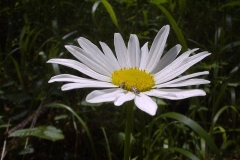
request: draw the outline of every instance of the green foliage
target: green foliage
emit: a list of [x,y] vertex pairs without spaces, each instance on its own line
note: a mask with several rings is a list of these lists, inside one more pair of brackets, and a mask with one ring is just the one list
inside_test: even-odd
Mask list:
[[199,52],[207,50],[213,54],[190,69],[188,73],[207,70],[211,73],[203,78],[211,81],[210,85],[196,86],[207,91],[206,97],[199,97],[178,101],[170,101],[162,99],[155,99],[158,105],[158,114],[153,118],[134,107],[134,117],[133,134],[131,138],[131,153],[133,159],[153,159],[172,160],[191,159],[195,160],[216,159],[237,159],[240,154],[240,131],[239,126],[240,120],[239,116],[240,106],[240,77],[239,73],[240,63],[240,49],[239,32],[240,18],[239,1],[234,0],[226,1],[215,0],[211,1],[159,0],[142,1],[126,0],[88,0],[82,1],[72,0],[46,1],[42,0],[26,1],[12,1],[2,0],[0,4],[0,41],[0,104],[1,108],[0,127],[2,135],[0,140],[6,142],[6,146],[2,146],[5,151],[5,159],[74,159],[105,159],[114,160],[123,159],[124,142],[125,112],[124,107],[115,107],[112,103],[90,104],[85,101],[86,96],[92,89],[81,89],[64,92],[60,91],[61,83],[48,84],[49,78],[62,72],[84,77],[86,76],[69,68],[56,65],[45,64],[47,60],[54,57],[74,59],[63,46],[67,44],[78,45],[76,39],[81,36],[87,38],[99,47],[99,41],[106,42],[114,51],[113,36],[114,32],[120,32],[126,43],[130,34],[138,34],[141,46],[147,41],[151,43],[157,32],[163,25],[170,24],[171,28],[166,47],[166,51],[177,44],[181,44],[184,50],[199,48]]
[[69,113],[71,113],[77,118],[79,122],[82,126],[87,134],[88,137],[90,141],[93,151],[94,155],[95,153],[95,158],[97,158],[95,151],[95,150],[91,134],[87,126],[80,116],[78,116],[78,114],[74,111],[70,107],[63,104],[57,103],[54,103],[46,105],[46,107],[51,107],[62,108],[67,110],[71,112]]
[[180,114],[176,113],[173,113],[169,112],[171,113],[166,113],[161,115],[161,117],[173,118],[174,119],[178,120],[178,121],[183,123],[188,126],[198,134],[199,136],[200,137],[205,140],[205,144],[206,143],[209,145],[210,149],[214,150],[213,151],[216,155],[217,159],[221,160],[222,158],[220,152],[217,147],[213,140],[203,128],[198,124],[194,121],[190,119],[190,118]]
[[201,160],[199,158],[190,152],[185,150],[181,148],[169,148],[169,150],[175,152],[173,151],[177,152],[181,153],[181,154],[186,156],[187,157],[192,160]]
[[61,130],[56,128],[52,126],[40,126],[38,127],[26,129],[23,129],[17,130],[9,135],[9,137],[24,137],[33,136],[46,139],[48,140],[55,141],[64,139],[64,135],[63,135]]

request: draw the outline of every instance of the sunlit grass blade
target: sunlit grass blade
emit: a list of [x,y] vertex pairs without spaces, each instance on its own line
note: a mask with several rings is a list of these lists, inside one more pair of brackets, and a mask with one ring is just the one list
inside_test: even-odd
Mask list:
[[106,9],[110,16],[112,21],[117,28],[119,28],[117,19],[114,11],[112,7],[107,0],[101,0],[102,3]]
[[96,160],[97,158],[97,157],[94,146],[93,142],[92,137],[88,128],[84,121],[80,118],[76,112],[72,110],[73,109],[68,106],[60,103],[53,103],[45,105],[45,107],[50,107],[59,108],[63,108],[71,112],[78,120],[80,124],[81,124],[85,131],[90,141],[93,151],[95,158]]
[[226,129],[220,126],[218,126],[214,127],[213,131],[214,129],[214,134],[221,133],[222,135],[222,140],[224,143],[227,139],[227,135],[226,131],[227,133]]
[[237,112],[237,109],[233,106],[226,106],[222,108],[221,108],[215,115],[212,122],[212,130],[214,128],[216,123],[219,118],[219,117],[223,112],[224,111],[229,108],[230,108],[236,112]]
[[220,152],[213,140],[203,128],[197,123],[191,119],[185,116],[178,113],[170,112],[163,114],[159,117],[164,117],[171,118],[175,119],[183,123],[188,126],[193,130],[202,138],[203,138],[212,151],[215,153],[218,160],[222,160],[222,158],[220,154]]
[[22,87],[23,87],[23,82],[22,77],[19,66],[18,62],[11,56],[10,55],[11,60],[12,60],[16,70],[18,78]]
[[111,156],[111,152],[108,139],[104,128],[102,127],[101,126],[102,132],[103,132],[106,143],[107,153],[109,160],[112,160]]
[[180,148],[172,147],[174,148],[170,148],[167,150],[174,151],[178,152],[192,160],[200,160],[200,159],[190,152],[181,148]]
[[169,21],[172,27],[175,32],[180,43],[182,45],[183,51],[187,51],[188,48],[184,37],[181,30],[178,25],[177,23],[172,16],[166,9],[166,8],[161,5],[157,5],[160,10],[161,8],[161,11],[165,14]]

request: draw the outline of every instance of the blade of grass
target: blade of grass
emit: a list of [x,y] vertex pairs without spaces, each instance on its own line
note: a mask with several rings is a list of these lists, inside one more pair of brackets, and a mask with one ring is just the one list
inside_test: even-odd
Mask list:
[[162,5],[156,4],[161,11],[165,14],[169,21],[172,27],[175,32],[175,34],[176,34],[179,41],[183,48],[183,51],[187,51],[188,48],[184,37],[181,30],[178,25],[177,23],[172,16]]
[[164,117],[171,118],[175,119],[183,123],[188,126],[192,129],[202,138],[203,138],[213,152],[215,153],[218,160],[222,160],[222,158],[219,150],[213,140],[203,128],[197,123],[191,119],[185,116],[178,113],[170,112],[168,113],[167,113],[160,115],[160,117]]
[[226,106],[222,108],[215,114],[215,115],[213,119],[210,131],[211,136],[213,133],[214,128],[217,121],[219,117],[223,112],[224,111],[228,109],[229,108],[230,108],[237,113],[238,113],[237,109],[233,106]]
[[111,152],[108,140],[105,130],[103,127],[101,127],[102,131],[103,132],[106,143],[107,147],[107,152],[109,160],[112,160],[111,156]]
[[222,113],[223,111],[229,108],[230,108],[236,112],[238,112],[236,108],[233,106],[226,106],[222,108],[216,113],[216,114],[213,119],[212,126],[212,128],[214,128],[217,121],[219,117]]
[[50,107],[59,108],[63,108],[71,112],[78,120],[80,124],[81,124],[85,131],[90,141],[92,149],[93,149],[93,154],[94,152],[95,159],[97,159],[97,157],[93,143],[92,137],[88,128],[84,121],[80,118],[76,112],[72,110],[73,109],[68,106],[60,103],[52,103],[50,104],[45,105],[45,107]]
[[20,70],[18,63],[11,55],[10,57],[14,64],[17,74],[19,80],[22,87],[24,87],[23,84],[23,82]]
[[200,160],[200,159],[190,152],[181,148],[180,148],[172,147],[174,148],[170,148],[167,150],[174,151],[178,152],[192,160]]
[[109,14],[112,21],[117,28],[119,28],[117,19],[114,11],[112,7],[107,0],[101,0],[102,3],[106,9]]

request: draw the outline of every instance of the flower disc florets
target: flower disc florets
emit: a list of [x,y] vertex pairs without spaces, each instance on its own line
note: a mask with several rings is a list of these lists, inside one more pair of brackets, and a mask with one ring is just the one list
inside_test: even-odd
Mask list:
[[154,85],[155,84],[154,79],[154,77],[149,73],[145,72],[145,70],[140,70],[136,68],[127,68],[129,69],[122,68],[124,69],[117,70],[113,72],[112,77],[112,83],[116,85],[120,86],[124,83],[123,89],[133,92],[132,87],[136,88],[139,92],[142,92],[150,90]]

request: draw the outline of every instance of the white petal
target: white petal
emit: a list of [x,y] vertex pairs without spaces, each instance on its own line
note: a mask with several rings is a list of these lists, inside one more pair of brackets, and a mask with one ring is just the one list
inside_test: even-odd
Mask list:
[[212,54],[206,51],[203,52],[199,53],[192,56],[188,58],[187,62],[193,61],[197,61],[195,60],[200,59],[199,61],[206,57],[207,56]]
[[78,70],[80,72],[93,78],[101,81],[111,82],[111,78],[100,74],[94,71],[85,65],[77,61],[68,59],[60,59],[54,58],[56,59],[50,59],[50,60],[46,62],[49,63],[54,63],[59,64],[70,67],[71,68]]
[[89,79],[76,76],[68,74],[59,74],[61,75],[57,75],[51,78],[48,82],[48,83],[57,82],[70,82],[81,83],[96,82],[100,82],[100,81]]
[[79,44],[83,49],[84,50],[90,54],[94,56],[95,56],[102,61],[104,61],[104,56],[102,52],[97,46],[87,39],[83,37],[78,38],[77,40]]
[[88,79],[68,74],[62,74],[52,77],[49,81],[49,83],[54,82],[73,82],[75,83],[70,83],[63,85],[61,89],[64,91],[73,89],[84,88],[115,88],[119,86],[114,85],[111,83],[107,82],[103,82],[95,80]]
[[154,75],[155,77],[155,81],[159,81],[157,80],[162,79],[163,75],[166,75],[167,73],[171,73],[173,69],[174,71],[176,67],[177,68],[183,64],[183,63],[187,61],[187,59],[191,53],[192,53],[197,50],[198,50],[197,48],[195,49],[190,50],[186,52],[185,52],[176,59],[170,64]]
[[121,68],[117,60],[112,51],[107,44],[106,44],[102,42],[100,42],[100,44],[105,54],[106,58],[107,59],[109,64],[111,65],[114,70],[118,70],[121,69]]
[[153,116],[156,114],[157,106],[156,102],[155,102],[148,96],[143,93],[138,94],[140,95],[135,96],[135,97],[134,101],[137,107],[143,111]]
[[114,101],[120,96],[124,93],[124,90],[117,88],[119,89],[113,88],[115,89],[111,89],[97,90],[93,91],[89,94],[87,95],[86,100],[87,102],[92,103],[109,102]]
[[149,53],[148,48],[148,43],[147,41],[141,49],[141,58],[139,68],[141,70],[145,70],[148,64],[149,55],[148,51]]
[[159,85],[162,86],[163,85],[170,84],[185,80],[190,78],[197,77],[197,76],[209,74],[209,72],[207,71],[202,71],[204,72],[199,72],[195,73],[180,77],[176,79],[169,81],[165,83],[160,84],[158,85],[157,81],[155,82],[157,85],[155,85],[159,87]]
[[110,76],[113,70],[110,70],[105,64],[95,57],[89,57],[85,56],[87,53],[85,51],[78,47],[74,46],[66,45],[65,48],[71,53],[79,60],[90,68],[99,73],[107,76]]
[[164,83],[166,84],[162,84],[154,86],[154,88],[157,87],[155,88],[160,88],[167,87],[165,88],[172,87],[177,87],[188,86],[195,85],[206,84],[210,83],[210,81],[202,79],[191,79],[187,80],[181,81],[174,83],[168,84]]
[[127,54],[129,58],[128,58],[130,63],[130,67],[137,67],[137,68],[139,67],[140,59],[140,50],[139,41],[136,35],[132,34],[131,33],[130,38],[128,44],[128,50]]
[[162,55],[166,42],[169,32],[170,27],[168,26],[170,25],[167,25],[161,28],[161,29],[156,36],[150,49],[149,53],[151,57],[149,60],[149,63],[146,69],[147,72],[151,72],[156,66],[160,59]]
[[122,37],[119,33],[115,33],[114,36],[114,42],[115,50],[118,61],[121,68],[128,68],[129,66],[127,62],[128,62],[127,55],[127,49]]
[[63,91],[75,89],[84,88],[115,88],[119,86],[116,86],[110,83],[104,82],[93,82],[89,81],[88,83],[68,83],[62,86],[61,88]]
[[185,99],[190,97],[201,96],[205,96],[206,94],[203,90],[197,89],[182,90],[178,89],[152,89],[152,90],[145,92],[143,92],[147,95],[156,97],[161,98],[173,100]]
[[[185,63],[180,66],[179,66],[176,68],[172,68],[167,71],[167,69],[163,74],[162,72],[162,76],[160,79],[159,74],[156,81],[158,82],[156,83],[163,83],[168,81],[178,76],[184,72],[193,65],[200,61],[207,56],[211,55],[209,54],[211,53],[204,52],[200,53],[198,53],[202,55],[190,61],[187,59]],[[161,80],[158,80],[159,79]]]
[[116,99],[114,102],[114,105],[119,106],[126,102],[127,101],[133,100],[135,96],[135,94],[131,92],[126,92],[128,93],[124,94]]
[[106,60],[104,54],[102,52],[97,46],[87,39],[82,37],[80,37],[79,39],[78,37],[78,42],[79,44],[83,49],[84,50],[93,58],[97,59],[101,62],[105,64],[106,64]]
[[162,82],[165,82],[170,80],[176,77],[184,72],[192,66],[203,59],[204,58],[210,55],[210,53],[204,52],[198,54],[202,56],[196,56],[196,58],[190,61],[191,60],[187,60],[186,63],[172,71],[170,74],[166,75],[165,74],[162,80]]
[[171,63],[172,63],[175,58],[176,58],[180,51],[182,47],[181,48],[181,44],[180,46],[179,44],[175,46],[168,51],[160,60],[155,68],[152,72],[152,73],[156,73],[158,72],[167,66]]

